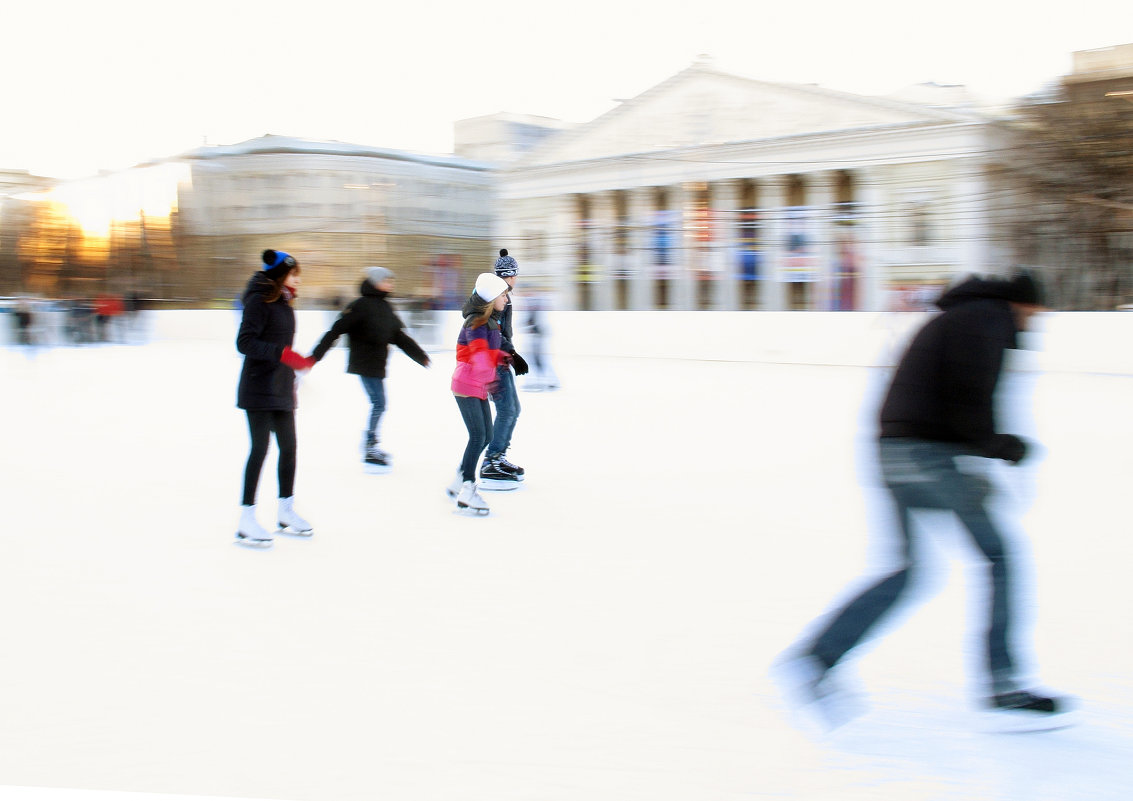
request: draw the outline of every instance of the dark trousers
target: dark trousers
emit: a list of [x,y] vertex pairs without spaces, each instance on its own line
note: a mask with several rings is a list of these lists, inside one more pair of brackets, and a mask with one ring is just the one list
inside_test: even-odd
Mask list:
[[254,505],[259,477],[268,448],[271,432],[275,432],[277,445],[279,450],[278,479],[280,497],[292,497],[296,467],[296,456],[297,448],[295,418],[295,411],[257,410],[247,410],[247,414],[251,443],[251,448],[245,471],[243,505]]
[[505,453],[511,444],[511,439],[521,409],[516,388],[515,377],[510,366],[500,366],[497,371],[496,390],[490,396],[496,407],[496,422],[494,434],[489,428],[488,454],[493,455]]
[[918,565],[911,518],[913,509],[946,509],[955,513],[985,560],[991,590],[985,638],[985,662],[995,691],[1009,688],[1014,678],[1015,666],[1009,643],[1011,617],[1008,557],[1001,536],[983,504],[989,488],[985,478],[961,472],[956,466],[955,457],[962,454],[959,448],[951,444],[904,438],[881,439],[880,451],[882,475],[897,507],[901,565],[898,570],[882,578],[847,604],[815,639],[811,652],[828,666],[832,666],[861,641],[881,618],[894,606],[908,585],[910,574]]
[[468,432],[468,440],[461,464],[462,475],[465,481],[475,481],[477,468],[479,464],[481,455],[492,437],[493,425],[491,406],[486,399],[456,396],[456,401]]
[[386,407],[386,398],[384,390],[384,380],[379,377],[360,376],[361,382],[371,402],[371,407],[367,430],[375,442],[380,441],[379,428],[380,421]]

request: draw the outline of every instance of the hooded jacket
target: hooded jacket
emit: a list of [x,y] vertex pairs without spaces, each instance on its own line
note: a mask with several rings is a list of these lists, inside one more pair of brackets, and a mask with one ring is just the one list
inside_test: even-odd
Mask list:
[[247,410],[270,410],[291,411],[296,408],[294,370],[280,362],[284,348],[292,346],[295,330],[295,315],[290,303],[283,296],[269,304],[266,299],[275,289],[274,283],[260,271],[249,280],[242,297],[243,313],[236,341],[237,350],[245,356],[238,384],[237,407]]
[[505,355],[501,349],[502,337],[495,315],[490,315],[486,323],[472,327],[472,318],[482,313],[487,304],[474,293],[463,306],[465,321],[459,332],[456,349],[457,364],[452,377],[451,388],[454,395],[487,399],[490,385],[497,380],[497,368]]
[[943,310],[916,334],[898,366],[880,412],[880,437],[908,437],[963,444],[970,453],[1001,458],[1004,435],[998,435],[994,411],[994,394],[1002,368],[1005,350],[1016,348],[1018,330],[1015,315],[1008,299],[1011,291],[1010,282],[972,278],[948,290],[936,303]]
[[[513,308],[510,293],[503,312],[493,312],[493,317],[499,329],[501,336],[501,349],[507,354],[515,354],[515,349],[512,343],[513,331],[512,325],[513,315]],[[465,302],[461,312],[465,319],[476,311],[475,304],[483,302],[475,293]],[[483,309],[482,304],[478,308]]]
[[388,293],[375,287],[369,280],[363,280],[360,289],[360,297],[350,303],[320,341],[312,353],[314,360],[320,361],[341,335],[347,334],[349,351],[347,373],[368,377],[385,378],[389,345],[396,345],[415,361],[423,366],[428,364],[428,355],[404,330],[404,325],[387,299]]

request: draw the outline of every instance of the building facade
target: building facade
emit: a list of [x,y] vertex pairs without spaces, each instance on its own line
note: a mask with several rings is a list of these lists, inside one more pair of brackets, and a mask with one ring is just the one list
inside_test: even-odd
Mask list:
[[48,191],[22,195],[20,223],[0,241],[22,243],[11,279],[17,290],[55,297],[88,297],[100,292],[140,292],[152,300],[190,306],[231,304],[260,262],[260,253],[268,248],[290,251],[300,260],[304,275],[303,304],[332,305],[356,294],[364,265],[386,265],[399,275],[399,295],[433,305],[458,306],[491,250],[490,237],[494,179],[489,165],[453,157],[420,155],[344,143],[313,141],[271,135],[229,146],[207,146],[176,157],[63,184]]
[[991,117],[957,105],[955,87],[923,87],[923,102],[858,96],[812,86],[760,82],[724,73],[700,62],[588,124],[557,135],[500,172],[495,241],[513,250],[526,272],[557,293],[561,307],[575,309],[754,309],[877,310],[920,306],[958,273],[1004,270],[1004,249],[991,227],[996,123]]
[[356,145],[268,136],[231,146],[201,148],[182,157],[190,170],[190,184],[179,193],[178,217],[185,250],[196,252],[212,267],[212,286],[237,291],[263,248],[269,247],[294,253],[303,265],[305,297],[333,304],[356,293],[361,267],[377,264],[393,269],[399,277],[399,294],[453,304],[463,299],[463,289],[488,251],[493,189],[493,175],[488,165],[454,157],[420,155]]

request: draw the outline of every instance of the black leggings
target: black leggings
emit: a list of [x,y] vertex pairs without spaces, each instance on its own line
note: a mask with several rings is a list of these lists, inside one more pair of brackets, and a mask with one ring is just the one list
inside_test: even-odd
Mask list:
[[480,460],[480,456],[490,441],[493,433],[493,424],[491,407],[487,399],[456,396],[456,401],[467,429],[469,437],[464,453],[461,466],[464,481],[475,481],[477,468]]
[[297,448],[295,418],[295,411],[261,410],[246,410],[251,441],[251,449],[245,470],[243,504],[247,506],[254,505],[259,476],[268,449],[271,431],[275,432],[277,445],[279,449],[278,474],[279,497],[292,497],[296,467],[296,456]]

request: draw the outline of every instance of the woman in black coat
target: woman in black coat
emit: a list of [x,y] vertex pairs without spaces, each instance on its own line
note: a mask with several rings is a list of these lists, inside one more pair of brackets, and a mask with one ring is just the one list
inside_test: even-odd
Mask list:
[[394,274],[386,268],[375,266],[364,269],[366,277],[360,288],[360,296],[347,306],[313,351],[312,358],[317,362],[323,358],[341,335],[348,334],[349,352],[347,372],[358,375],[371,403],[368,425],[363,434],[363,457],[368,469],[382,471],[389,467],[390,455],[378,447],[380,439],[380,421],[386,406],[384,381],[390,343],[396,345],[415,361],[427,368],[430,363],[428,355],[404,330],[404,325],[387,299],[394,290]]
[[246,411],[251,441],[251,448],[245,471],[241,518],[236,536],[238,543],[255,547],[270,547],[273,537],[258,523],[255,513],[255,498],[259,477],[273,430],[279,451],[278,475],[279,493],[278,518],[279,532],[307,536],[313,534],[313,527],[293,510],[293,491],[296,463],[296,440],[295,411],[296,407],[295,372],[308,370],[315,362],[291,350],[295,331],[295,316],[291,305],[300,284],[300,267],[293,257],[281,251],[265,250],[262,255],[263,269],[252,276],[243,294],[243,314],[236,342],[237,350],[245,357],[239,380],[237,406]]

